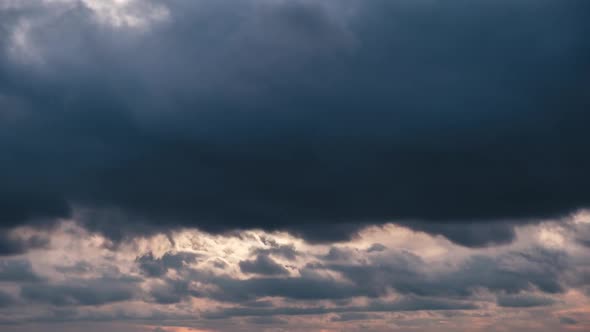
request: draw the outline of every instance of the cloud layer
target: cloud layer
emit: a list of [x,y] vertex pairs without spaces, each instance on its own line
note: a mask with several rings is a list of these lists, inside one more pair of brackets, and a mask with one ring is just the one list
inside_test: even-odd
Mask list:
[[[102,5],[94,1],[21,1],[0,5],[0,164],[0,216],[6,237],[14,226],[49,223],[57,218],[75,218],[114,239],[188,226],[216,232],[255,228],[287,230],[313,241],[346,240],[365,225],[393,221],[473,247],[513,241],[515,224],[566,215],[590,204],[588,124],[590,51],[587,1],[382,1],[291,1],[189,2],[184,1],[113,1]],[[5,253],[22,251],[25,243],[2,248]]]
[[589,220],[578,221],[574,219],[518,227],[516,239],[512,244],[500,247],[474,249],[456,245],[447,240],[390,224],[363,230],[355,240],[335,245],[311,244],[288,234],[250,231],[229,237],[192,231],[175,232],[167,236],[158,235],[123,243],[113,250],[108,238],[91,235],[77,224],[68,222],[51,231],[53,240],[48,249],[31,251],[25,255],[0,259],[0,326],[8,331],[36,331],[33,323],[43,324],[45,330],[76,329],[76,323],[85,324],[90,328],[107,328],[112,330],[150,332],[161,326],[163,331],[183,331],[180,327],[208,331],[277,331],[281,329],[316,331],[326,330],[355,331],[361,330],[440,331],[441,326],[435,322],[445,321],[443,331],[502,331],[506,328],[522,331],[566,331],[574,325],[582,331],[590,326],[589,252],[577,241],[571,227],[587,225]]

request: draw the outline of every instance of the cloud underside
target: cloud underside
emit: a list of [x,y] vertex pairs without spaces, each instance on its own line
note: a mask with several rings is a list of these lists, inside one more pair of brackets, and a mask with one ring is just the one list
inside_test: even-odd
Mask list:
[[[51,224],[52,220],[74,217],[87,227],[115,239],[191,226],[214,233],[245,229],[285,230],[316,242],[347,240],[365,225],[395,221],[414,229],[444,236],[457,243],[472,247],[512,242],[515,225],[564,216],[590,204],[589,114],[590,26],[588,1],[479,1],[476,5],[460,1],[425,3],[418,1],[348,1],[338,3],[244,1],[233,4],[167,1],[132,2],[129,11],[110,17],[87,4],[27,2],[0,6],[0,216],[3,234],[18,226]],[[285,274],[264,257],[243,264],[244,270],[262,274]],[[28,246],[42,246],[36,241],[0,245],[4,253],[22,252]]]

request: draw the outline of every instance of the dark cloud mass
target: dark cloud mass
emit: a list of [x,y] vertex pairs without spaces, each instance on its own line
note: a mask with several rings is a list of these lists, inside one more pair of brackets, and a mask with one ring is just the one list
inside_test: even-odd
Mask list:
[[[590,3],[584,0],[464,1],[284,1],[196,2],[152,0],[136,6],[163,5],[168,17],[146,23],[146,27],[113,26],[100,20],[86,5],[22,1],[22,5],[0,5],[0,220],[3,229],[80,214],[86,226],[115,238],[177,227],[195,226],[210,232],[252,228],[288,230],[314,241],[334,241],[348,238],[364,225],[398,220],[415,229],[444,236],[467,247],[503,243],[514,239],[514,224],[563,215],[590,205],[589,111],[590,101]],[[116,299],[78,295],[74,289],[60,288],[69,298],[51,297],[48,290],[29,289],[26,295],[55,302],[94,303]],[[167,268],[146,260],[143,269],[149,275],[160,276]],[[25,250],[2,241],[0,252]],[[290,284],[304,297],[305,285]],[[336,286],[327,284],[323,291],[329,292]],[[257,287],[253,281],[239,287]]]

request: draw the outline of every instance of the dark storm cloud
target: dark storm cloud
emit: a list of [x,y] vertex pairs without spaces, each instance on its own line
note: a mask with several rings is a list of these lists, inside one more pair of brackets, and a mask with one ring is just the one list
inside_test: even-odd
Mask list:
[[[460,0],[423,3],[419,1],[237,2],[233,4],[171,1],[147,1],[145,6],[159,4],[168,7],[169,18],[140,31],[98,23],[91,10],[79,4],[63,11],[63,5],[32,2],[25,6],[0,7],[0,222],[5,229],[39,220],[71,216],[74,206],[95,211],[82,218],[86,226],[117,239],[136,234],[192,225],[211,232],[250,228],[285,229],[317,242],[347,239],[365,224],[398,220],[415,229],[444,236],[463,245],[478,246],[508,242],[514,238],[514,224],[563,215],[590,204],[590,169],[588,119],[590,71],[590,4],[583,0],[468,1]],[[14,45],[17,33],[25,34],[24,45]]]

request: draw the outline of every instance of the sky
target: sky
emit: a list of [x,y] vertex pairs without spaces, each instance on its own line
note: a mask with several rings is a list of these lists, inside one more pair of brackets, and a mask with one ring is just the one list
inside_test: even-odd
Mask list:
[[590,72],[590,2],[583,0],[0,0],[0,330],[8,332],[98,331],[133,332],[315,331],[319,332],[378,331],[588,331],[590,325]]

